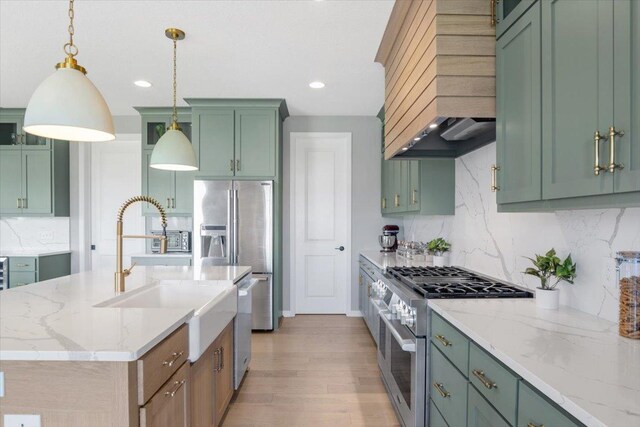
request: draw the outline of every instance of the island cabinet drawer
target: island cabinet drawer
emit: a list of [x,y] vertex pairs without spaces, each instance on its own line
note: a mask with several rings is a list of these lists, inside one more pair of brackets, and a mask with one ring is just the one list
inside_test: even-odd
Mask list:
[[[499,413],[493,408],[471,384],[469,384],[468,389],[467,423],[466,424],[467,427],[511,427],[509,423],[503,419]],[[546,426],[549,427],[556,427],[554,426]]]
[[437,348],[441,350],[460,371],[466,374],[468,370],[469,350],[469,340],[460,332],[452,326],[436,313],[432,311],[431,334],[431,340]]
[[188,358],[188,326],[185,324],[161,342],[154,347],[139,359],[137,363],[138,379],[138,405],[144,405],[156,392],[178,369]]
[[29,272],[19,271],[17,272],[10,273],[9,278],[9,287],[14,288],[37,282],[36,272]]
[[9,269],[10,273],[21,271],[37,271],[37,258],[31,257],[10,257],[9,260]]
[[449,427],[437,408],[436,407],[432,400],[430,400],[429,411],[429,427]]
[[447,423],[451,426],[461,426],[466,424],[467,387],[468,381],[440,351],[432,344],[431,347],[431,375],[430,394],[433,401]]
[[183,364],[177,371],[152,397],[147,404],[140,408],[140,427],[188,427],[190,414],[189,410],[190,366],[188,362]]
[[567,415],[566,415],[525,383],[521,381],[519,384],[518,408],[517,427],[538,427],[542,426],[555,427],[575,427],[583,425],[575,422]]
[[519,378],[476,345],[473,342],[470,346],[469,357],[469,367],[468,376],[470,381],[477,389],[502,415],[511,425],[515,425],[518,383]]

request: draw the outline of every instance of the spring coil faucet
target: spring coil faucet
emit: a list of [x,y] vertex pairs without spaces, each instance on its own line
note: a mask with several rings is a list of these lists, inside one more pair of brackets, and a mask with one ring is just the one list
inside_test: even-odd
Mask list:
[[[116,231],[117,229],[116,249],[117,253],[116,258],[115,287],[115,291],[117,294],[125,292],[125,279],[131,272],[136,263],[132,264],[128,269],[123,269],[122,255],[123,239],[127,238],[160,239],[160,253],[165,254],[167,250],[167,242],[166,229],[167,225],[166,212],[160,203],[154,198],[147,196],[135,196],[125,201],[119,209],[117,215]],[[123,235],[123,216],[126,209],[135,202],[146,202],[154,206],[160,212],[162,231],[162,236],[146,235]]]

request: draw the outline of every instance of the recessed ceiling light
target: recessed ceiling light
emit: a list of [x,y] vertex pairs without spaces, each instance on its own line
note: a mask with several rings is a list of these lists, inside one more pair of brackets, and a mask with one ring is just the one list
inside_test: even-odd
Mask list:
[[404,151],[406,151],[410,148],[406,147],[403,147],[402,150]]
[[148,88],[152,86],[152,85],[149,81],[143,80],[137,80],[133,83],[137,86],[143,88]]
[[416,137],[412,140],[416,141],[420,141],[421,138],[420,137]]
[[438,124],[437,123],[433,123],[429,125],[430,130],[431,129],[434,129],[438,127]]
[[314,81],[309,84],[309,87],[316,89],[320,89],[325,87],[325,85],[323,82],[319,81]]

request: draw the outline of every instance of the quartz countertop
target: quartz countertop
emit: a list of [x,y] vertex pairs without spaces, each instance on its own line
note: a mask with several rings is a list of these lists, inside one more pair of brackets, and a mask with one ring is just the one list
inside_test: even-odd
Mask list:
[[419,267],[432,266],[432,262],[424,261],[415,261],[402,257],[396,255],[396,253],[383,253],[379,250],[364,250],[359,253],[380,269],[384,269],[390,267]]
[[[0,292],[0,360],[119,361],[131,361],[137,359],[191,318],[194,311],[189,309],[161,308],[119,308],[94,306],[114,297],[114,270],[101,270],[81,273],[62,277]],[[216,267],[135,267],[126,281],[127,291],[156,283],[162,280],[202,280],[204,285],[221,281],[236,283],[251,272],[251,268],[240,266]]]
[[7,249],[9,250],[0,249],[0,256],[11,257],[37,257],[58,255],[71,253],[71,250],[49,250],[41,248],[27,249],[29,248],[22,248],[18,249]]
[[488,299],[444,300],[429,300],[430,307],[469,337],[561,407],[588,426],[640,426],[640,340],[631,340],[618,335],[616,324],[567,307],[556,310],[537,309],[534,299]]

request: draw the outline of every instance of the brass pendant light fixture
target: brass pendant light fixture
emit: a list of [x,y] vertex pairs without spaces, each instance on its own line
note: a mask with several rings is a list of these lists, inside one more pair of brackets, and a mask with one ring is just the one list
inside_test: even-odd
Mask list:
[[63,62],[57,64],[55,73],[43,81],[34,92],[26,109],[23,130],[28,133],[47,138],[72,141],[107,141],[115,139],[115,135],[112,117],[109,108],[100,92],[86,76],[86,69],[79,65],[75,57],[78,53],[78,49],[74,42],[74,0],[70,0],[68,9],[69,23],[68,29],[69,37],[69,42],[64,45],[64,51],[67,55]]
[[165,32],[166,36],[173,41],[173,108],[172,123],[156,144],[151,155],[150,162],[150,167],[157,169],[179,171],[191,171],[198,170],[195,153],[192,145],[181,129],[178,123],[176,102],[177,84],[177,41],[185,38],[184,31],[174,28],[168,28]]

